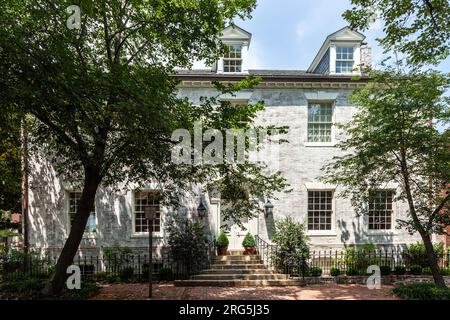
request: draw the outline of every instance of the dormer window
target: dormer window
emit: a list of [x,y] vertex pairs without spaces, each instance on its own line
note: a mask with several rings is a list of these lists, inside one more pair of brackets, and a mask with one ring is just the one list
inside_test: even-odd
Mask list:
[[242,45],[229,45],[227,51],[224,56],[223,63],[223,71],[226,72],[241,72],[242,70]]
[[351,73],[353,72],[354,64],[354,48],[352,47],[336,47],[336,73],[339,74],[344,74]]

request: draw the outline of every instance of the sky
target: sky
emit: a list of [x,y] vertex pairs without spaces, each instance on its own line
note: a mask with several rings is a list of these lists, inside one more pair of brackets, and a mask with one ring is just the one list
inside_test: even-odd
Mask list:
[[[350,0],[316,0],[312,1],[300,0],[258,0],[257,7],[252,15],[253,19],[244,21],[236,20],[235,24],[253,34],[249,50],[250,63],[250,69],[281,69],[306,70],[309,66],[327,36],[347,25],[341,16],[344,11],[350,7]],[[382,49],[377,45],[376,38],[383,36],[381,22],[376,22],[370,30],[363,32],[366,36],[366,41],[372,48],[372,54],[373,66],[376,67],[385,56]],[[444,72],[450,72],[450,57],[438,66],[438,69]]]

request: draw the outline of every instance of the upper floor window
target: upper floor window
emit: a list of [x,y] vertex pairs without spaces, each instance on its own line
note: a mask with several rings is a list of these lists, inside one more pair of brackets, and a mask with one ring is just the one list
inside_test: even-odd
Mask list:
[[156,219],[154,219],[151,228],[152,232],[160,232],[161,224],[159,205],[160,205],[160,196],[158,192],[152,191],[147,191],[143,192],[135,192],[135,218],[135,224],[134,229],[135,233],[141,233],[148,232],[149,228],[148,221],[145,216],[145,207],[153,205],[157,206]]
[[241,72],[242,70],[242,45],[229,45],[227,51],[224,56],[223,62],[224,66],[224,72]]
[[387,230],[391,229],[392,223],[392,212],[393,192],[388,190],[381,191],[376,191],[371,194],[371,198],[369,204],[369,215],[368,213],[369,224],[368,226],[369,230]]
[[333,191],[308,191],[308,230],[332,230],[332,217],[333,211],[332,207]]
[[351,73],[353,72],[354,60],[354,51],[353,47],[336,47],[336,73]]
[[308,106],[308,142],[331,142],[332,120],[332,112],[333,108],[331,103],[315,103]]
[[[77,212],[77,210],[81,197],[81,192],[70,192],[69,195],[69,212],[70,224],[72,225],[74,219]],[[85,232],[96,232],[97,228],[97,222],[96,217],[95,206],[94,205],[94,209],[90,214],[85,228]]]

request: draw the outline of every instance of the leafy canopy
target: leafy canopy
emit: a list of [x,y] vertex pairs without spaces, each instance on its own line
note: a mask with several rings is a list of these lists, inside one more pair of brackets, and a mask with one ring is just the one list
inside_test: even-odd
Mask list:
[[385,34],[384,38],[379,39],[380,44],[388,51],[395,49],[407,55],[412,65],[421,64],[436,64],[450,55],[450,2],[447,0],[351,0],[352,8],[344,12],[343,16],[349,23],[352,28],[363,31],[369,28],[374,19],[380,19],[384,24],[383,30]]
[[[52,161],[59,174],[77,187],[86,186],[86,180],[89,172],[89,185],[117,186],[121,183],[143,185],[148,181],[156,181],[165,201],[177,203],[180,193],[191,188],[193,183],[208,183],[217,187],[224,197],[230,199],[244,184],[255,197],[230,203],[228,214],[233,220],[254,215],[259,208],[258,198],[271,196],[287,186],[279,173],[265,175],[263,164],[199,166],[176,165],[170,160],[173,144],[171,133],[180,128],[188,129],[192,133],[195,122],[201,120],[205,129],[250,128],[257,112],[264,108],[263,104],[233,106],[214,97],[205,98],[200,106],[194,106],[187,100],[177,96],[176,68],[189,68],[194,60],[214,61],[224,50],[219,37],[225,25],[235,17],[248,18],[255,5],[255,0],[230,0],[186,1],[182,0],[110,1],[20,1],[8,0],[0,12],[0,36],[2,43],[0,54],[0,84],[4,89],[1,93],[1,105],[31,116],[32,145]],[[69,15],[65,9],[74,3],[81,6],[81,28],[69,30],[66,25]],[[252,78],[230,86],[216,84],[217,95],[255,86],[259,80]]]
[[351,97],[352,103],[358,106],[358,111],[350,122],[338,125],[339,129],[345,129],[348,139],[338,145],[346,154],[334,159],[324,167],[324,176],[320,178],[326,182],[344,186],[342,194],[351,198],[359,214],[367,213],[367,204],[371,200],[372,190],[392,188],[392,183],[399,185],[395,199],[409,203],[409,214],[405,220],[397,220],[399,227],[405,227],[409,232],[421,231],[425,234],[438,233],[442,234],[445,226],[450,224],[449,214],[441,214],[443,208],[448,205],[448,193],[442,193],[450,180],[450,152],[448,136],[439,132],[434,124],[439,122],[445,126],[449,121],[449,98],[442,95],[450,85],[448,75],[433,71],[413,71],[407,74],[389,68],[371,74],[372,80],[363,88],[356,90]]

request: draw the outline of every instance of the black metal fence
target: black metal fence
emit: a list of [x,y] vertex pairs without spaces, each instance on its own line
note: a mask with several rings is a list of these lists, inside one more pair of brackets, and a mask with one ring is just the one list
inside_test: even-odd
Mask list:
[[[78,255],[73,261],[73,265],[79,266],[81,273],[82,279],[91,279],[99,281],[116,282],[131,282],[148,281],[149,273],[149,256],[145,254],[119,254],[110,256]],[[17,253],[14,255],[0,257],[0,282],[26,279],[33,278],[49,278],[53,272],[59,256],[48,254],[30,254],[26,255]],[[210,244],[207,249],[205,259],[175,260],[172,258],[170,252],[166,251],[157,256],[152,258],[153,270],[153,275],[155,279],[166,281],[181,279],[187,279],[192,275],[200,273],[203,270],[208,268],[214,251],[214,246]]]
[[[330,275],[332,270],[341,274],[352,275],[363,275],[369,266],[376,265],[393,272],[400,267],[404,268],[404,272],[411,272],[423,274],[430,273],[426,257],[412,259],[405,254],[405,251],[397,248],[390,248],[371,250],[366,250],[354,248],[350,248],[346,250],[336,250],[310,251],[307,256],[295,255],[290,256],[280,250],[278,246],[271,244],[256,236],[257,251],[260,256],[262,261],[268,268],[281,273],[293,275],[298,275],[314,268],[320,268],[323,275]],[[450,251],[438,254],[438,263],[440,268],[446,275],[450,275]]]

